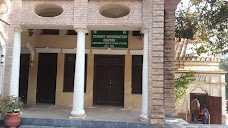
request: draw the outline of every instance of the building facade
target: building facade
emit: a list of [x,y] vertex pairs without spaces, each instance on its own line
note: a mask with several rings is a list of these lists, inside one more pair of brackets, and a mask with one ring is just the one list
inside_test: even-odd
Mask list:
[[58,0],[54,1],[50,0],[38,1],[34,0],[18,0],[10,1],[6,0],[1,3],[7,10],[1,14],[1,80],[1,96],[15,95],[21,97],[26,104],[31,105],[43,103],[53,104],[57,106],[72,106],[71,118],[83,118],[85,114],[84,108],[96,105],[113,105],[126,108],[139,109],[143,109],[140,116],[142,120],[149,120],[150,124],[164,124],[164,119],[166,115],[175,115],[174,88],[175,60],[174,36],[175,30],[174,26],[175,18],[174,13],[179,0],[113,0],[109,1],[93,0]]

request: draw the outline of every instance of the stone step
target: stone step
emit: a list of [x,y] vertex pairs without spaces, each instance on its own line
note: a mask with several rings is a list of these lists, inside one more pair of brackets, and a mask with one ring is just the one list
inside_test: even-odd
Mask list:
[[41,126],[27,125],[22,125],[17,128],[62,128],[64,127],[60,127],[48,126]]
[[150,128],[150,125],[145,123],[141,123],[125,122],[104,121],[97,121],[83,120],[79,120],[61,119],[49,119],[31,118],[22,118],[21,123],[21,128],[34,128],[38,127],[51,128],[55,127],[68,128]]
[[[21,124],[20,128],[164,128],[162,127],[169,128],[184,128],[188,127],[191,128],[195,128],[198,126],[192,126],[183,120],[179,118],[167,118],[164,126],[152,126],[146,123],[138,122],[139,123],[133,122],[123,122],[105,121],[86,120],[81,120],[63,119],[52,119],[34,118],[22,118],[21,120]],[[4,123],[0,124],[0,128],[4,128],[3,124]]]

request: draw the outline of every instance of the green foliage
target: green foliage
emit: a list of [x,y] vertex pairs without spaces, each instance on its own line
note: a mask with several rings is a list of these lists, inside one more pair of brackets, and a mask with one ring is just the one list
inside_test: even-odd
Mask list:
[[[181,38],[191,39],[194,37],[199,38],[201,43],[202,41],[202,46],[196,49],[197,53],[199,54],[207,52],[209,52],[213,55],[218,55],[216,54],[222,53],[223,54],[228,53],[228,4],[225,0],[193,0],[191,1],[190,2],[189,7],[185,8],[183,7],[178,9],[176,15],[176,37],[180,39]],[[195,11],[190,13],[188,9],[194,6],[195,10]]]
[[196,32],[196,22],[194,20],[193,15],[190,15],[188,14],[189,8],[184,8],[182,5],[182,8],[178,8],[175,15],[176,15],[175,31],[175,35],[179,40],[180,42],[181,38],[192,39]]
[[23,108],[23,103],[20,99],[19,97],[13,96],[9,96],[0,100],[0,112],[5,113],[16,113],[20,112]]
[[191,83],[195,81],[196,79],[195,73],[191,71],[189,72],[188,72],[179,76],[180,77],[176,78],[174,82],[175,86],[175,93],[176,97],[175,102],[176,100],[176,105],[179,105],[181,99],[185,96],[186,96],[186,91]]
[[219,64],[220,69],[222,69],[228,71],[228,59],[221,59],[220,62],[220,66]]

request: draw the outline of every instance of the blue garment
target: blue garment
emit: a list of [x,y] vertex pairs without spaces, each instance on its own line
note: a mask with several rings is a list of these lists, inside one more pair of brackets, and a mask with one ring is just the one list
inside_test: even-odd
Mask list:
[[203,116],[206,118],[208,118],[209,112],[208,114],[208,109],[204,108],[204,111]]
[[207,118],[202,118],[203,124],[206,124],[207,122]]

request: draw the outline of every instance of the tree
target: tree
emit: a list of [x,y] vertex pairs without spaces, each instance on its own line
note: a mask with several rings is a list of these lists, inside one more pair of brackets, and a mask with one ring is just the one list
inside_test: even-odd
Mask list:
[[196,77],[194,72],[190,71],[191,72],[188,72],[184,74],[183,74],[176,78],[174,82],[175,86],[175,92],[176,100],[175,98],[176,104],[177,105],[179,105],[181,99],[185,96],[186,96],[186,90],[187,90],[189,85],[196,80]]
[[[228,2],[224,0],[190,0],[190,1],[187,7],[181,6],[181,8],[178,8],[176,12],[176,37],[180,39],[183,38],[190,39],[197,38],[201,42],[201,46],[197,48],[196,49],[196,50],[198,54],[205,53],[209,53],[213,55],[218,55],[216,54],[222,53],[223,54],[228,53],[228,20]],[[191,8],[194,8],[195,12],[191,12]]]

